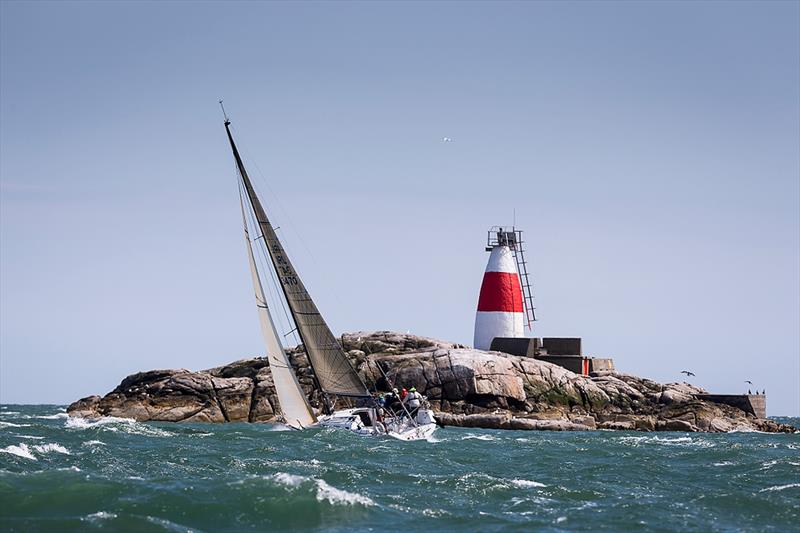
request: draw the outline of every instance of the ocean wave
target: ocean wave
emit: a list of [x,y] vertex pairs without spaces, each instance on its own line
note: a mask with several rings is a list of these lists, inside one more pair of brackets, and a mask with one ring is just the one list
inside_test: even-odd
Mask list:
[[13,434],[14,436],[25,439],[38,440],[42,440],[46,437],[39,436],[36,436],[20,434]]
[[189,533],[193,532],[200,533],[200,530],[182,525],[162,518],[150,516],[146,516],[145,519],[149,522],[159,526],[167,530],[168,531],[172,531],[178,533]]
[[510,479],[510,483],[515,486],[521,488],[540,488],[548,486],[546,485],[535,481],[520,479],[515,479]]
[[32,425],[30,424],[18,424],[10,422],[0,421],[0,427],[18,427],[16,428],[23,427],[29,427]]
[[8,411],[4,410],[0,412],[0,416],[13,415],[20,415],[20,412],[16,411]]
[[791,488],[800,488],[800,483],[793,483],[784,485],[776,486],[772,486],[761,490],[758,492],[763,492],[780,491],[785,490]]
[[92,429],[96,428],[105,431],[116,432],[121,431],[125,433],[136,435],[164,437],[169,437],[174,436],[174,433],[140,422],[130,418],[108,417],[101,417],[97,419],[91,419],[76,417],[70,417],[65,420],[65,428],[81,430]]
[[620,443],[636,446],[643,444],[655,444],[667,446],[682,446],[706,448],[716,447],[714,443],[701,438],[691,437],[676,437],[672,438],[668,437],[652,436],[624,436],[619,438]]
[[45,415],[32,417],[32,418],[50,420],[60,419],[64,418],[68,418],[70,416],[66,413],[64,412],[60,412],[55,414],[49,415]]
[[492,441],[501,440],[496,437],[489,435],[483,435],[467,434],[460,439],[463,440],[475,440],[488,441]]
[[33,448],[35,451],[41,454],[48,454],[46,453],[54,452],[66,455],[71,455],[68,449],[61,445],[56,443],[47,443],[40,445],[34,445]]
[[326,501],[332,505],[353,505],[374,506],[375,502],[371,498],[359,494],[336,488],[321,479],[305,476],[280,472],[272,476],[272,479],[279,484],[294,490],[304,485],[313,485],[316,499],[319,502]]
[[88,440],[90,441],[83,442],[82,445],[86,446],[103,445],[107,445],[103,442],[98,440]]
[[0,449],[0,452],[11,454],[20,457],[31,460],[36,461],[37,459],[31,452],[29,448],[26,443],[22,443],[18,445],[11,445],[4,448]]
[[91,514],[81,518],[81,521],[86,521],[90,522],[95,523],[107,520],[111,520],[117,518],[117,514],[103,511],[99,511]]

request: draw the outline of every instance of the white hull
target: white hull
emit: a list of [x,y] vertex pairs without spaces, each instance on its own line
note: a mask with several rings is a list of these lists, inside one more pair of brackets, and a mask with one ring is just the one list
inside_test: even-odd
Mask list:
[[363,436],[388,436],[403,441],[423,440],[432,436],[437,427],[435,420],[431,411],[426,409],[420,409],[414,421],[404,417],[388,417],[382,422],[375,420],[374,409],[364,408],[356,408],[337,411],[330,415],[319,417],[317,426],[347,430]]

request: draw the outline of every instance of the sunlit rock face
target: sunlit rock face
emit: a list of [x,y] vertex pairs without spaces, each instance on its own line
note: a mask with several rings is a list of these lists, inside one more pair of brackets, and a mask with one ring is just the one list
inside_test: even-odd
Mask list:
[[[686,383],[661,384],[651,380],[621,373],[605,373],[595,377],[583,376],[541,360],[474,349],[448,342],[412,335],[383,331],[350,333],[342,336],[341,342],[352,363],[371,390],[385,391],[393,387],[415,387],[428,398],[440,423],[446,425],[509,429],[575,430],[611,429],[651,431],[702,431],[717,432],[746,429],[765,431],[794,431],[791,427],[755,417],[737,408],[694,399],[705,390]],[[240,360],[217,368],[194,372],[182,369],[148,371],[129,376],[107,395],[84,398],[69,406],[68,414],[81,417],[116,416],[144,421],[197,422],[276,422],[279,418],[280,408],[266,357]],[[287,351],[300,383],[313,407],[319,409],[321,402],[305,352],[301,346]]]

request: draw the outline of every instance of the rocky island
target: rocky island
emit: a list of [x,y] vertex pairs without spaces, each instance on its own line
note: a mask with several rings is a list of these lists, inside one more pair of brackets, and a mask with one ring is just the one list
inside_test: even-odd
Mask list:
[[[385,331],[343,334],[341,342],[351,361],[371,390],[389,390],[384,374],[398,387],[415,387],[428,398],[439,422],[445,426],[532,430],[616,430],[714,432],[753,430],[769,432],[795,432],[796,428],[767,419],[758,418],[738,408],[699,399],[706,391],[688,383],[661,384],[651,380],[617,372],[599,372],[590,376],[580,375],[548,362],[496,352],[478,350],[429,338]],[[112,391],[103,397],[91,396],[74,402],[66,409],[70,416],[92,418],[107,416],[130,418],[142,421],[198,422],[275,422],[279,409],[268,360],[257,357],[202,371],[180,369],[147,371],[128,376]],[[288,351],[290,361],[313,407],[319,408],[321,402],[305,352],[300,346]]]

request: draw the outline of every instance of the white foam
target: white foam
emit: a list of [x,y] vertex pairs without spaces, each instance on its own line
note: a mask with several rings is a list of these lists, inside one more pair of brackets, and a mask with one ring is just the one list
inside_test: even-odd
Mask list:
[[68,449],[59,444],[55,443],[48,443],[40,445],[34,445],[33,448],[37,453],[44,454],[54,452],[63,454],[67,455],[71,455]]
[[[20,413],[21,412],[14,411],[10,411],[4,410],[4,412],[2,412],[1,411],[0,416],[11,415],[19,415]],[[5,409],[5,408],[6,407],[2,408]]]
[[105,443],[101,441],[97,440],[91,440],[89,441],[83,442],[82,444],[86,446],[103,445],[105,445]]
[[780,491],[791,488],[798,488],[800,487],[800,483],[792,483],[787,485],[775,486],[769,487],[761,490],[758,492],[763,492]]
[[376,505],[374,501],[368,497],[355,493],[333,487],[323,480],[305,476],[280,472],[272,476],[273,480],[280,484],[288,487],[293,490],[305,484],[309,484],[313,483],[315,490],[315,496],[318,502],[326,501],[333,505],[354,505],[358,504],[366,506],[371,506]]
[[38,440],[42,440],[46,437],[39,436],[35,436],[19,434],[14,434],[14,436],[25,439]]
[[40,419],[52,420],[57,419],[67,418],[70,416],[63,412],[60,412],[52,415],[37,416],[33,418]]
[[18,427],[16,428],[23,427],[29,427],[32,425],[28,424],[18,424],[10,422],[0,421],[0,427]]
[[317,489],[316,496],[317,501],[327,501],[331,504],[336,504],[353,505],[358,504],[366,506],[371,506],[375,505],[373,500],[365,496],[336,488],[328,484],[323,480],[316,480]]
[[89,419],[77,417],[70,417],[65,420],[65,427],[69,429],[75,429],[82,430],[94,428],[98,428],[104,431],[116,432],[121,430],[126,433],[151,436],[166,437],[173,436],[173,433],[159,428],[142,423],[130,418],[108,417],[102,417],[95,419]]
[[8,453],[20,457],[35,461],[37,460],[28,447],[24,442],[19,445],[11,445],[4,448],[0,449],[0,452]]
[[688,437],[689,436],[671,438],[667,437],[653,436],[625,436],[619,438],[620,442],[636,446],[643,444],[656,444],[666,446],[683,446],[707,448],[716,446],[712,442],[698,438]]
[[510,481],[515,487],[526,488],[537,488],[546,487],[546,485],[535,481],[520,479],[513,479]]
[[460,440],[473,440],[490,441],[494,441],[499,439],[489,435],[479,435],[469,434],[465,436]]
[[97,522],[118,518],[116,514],[103,511],[98,511],[100,512],[93,513],[81,518],[82,521]]
[[303,482],[308,481],[312,478],[280,472],[273,476],[273,479],[280,484],[290,487],[294,488],[300,486]]

